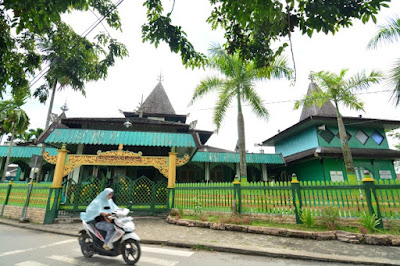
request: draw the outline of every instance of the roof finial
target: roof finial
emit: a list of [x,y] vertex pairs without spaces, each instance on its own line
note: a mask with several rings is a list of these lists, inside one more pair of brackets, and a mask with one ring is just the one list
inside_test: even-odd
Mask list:
[[160,73],[160,74],[158,78],[159,83],[160,82],[164,80],[164,79],[161,72]]
[[65,101],[64,105],[59,108],[64,112],[68,111],[69,109],[67,105],[67,101]]
[[309,78],[312,84],[314,81],[313,80],[313,76],[312,71],[310,71]]

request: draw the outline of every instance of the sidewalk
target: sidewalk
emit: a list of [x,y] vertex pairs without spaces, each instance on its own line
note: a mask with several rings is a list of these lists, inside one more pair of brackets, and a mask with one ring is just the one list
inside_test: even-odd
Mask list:
[[[298,259],[303,259],[321,261],[373,265],[400,265],[400,247],[388,246],[356,245],[333,240],[327,241],[308,240],[295,238],[279,237],[272,236],[238,232],[213,230],[204,228],[180,226],[168,224],[164,219],[153,217],[139,217],[134,220],[136,227],[136,232],[139,236],[143,244],[153,244],[191,248],[200,246],[217,251],[254,255]],[[80,223],[54,224],[47,225],[27,223],[20,223],[16,220],[0,218],[0,223],[25,228],[66,235],[77,236],[82,227]]]

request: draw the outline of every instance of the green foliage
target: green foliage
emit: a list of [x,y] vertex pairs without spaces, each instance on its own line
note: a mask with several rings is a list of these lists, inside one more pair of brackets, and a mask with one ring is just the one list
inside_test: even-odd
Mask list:
[[339,211],[337,207],[331,206],[327,206],[322,209],[322,222],[324,226],[330,230],[332,230],[336,229],[337,225],[337,222],[339,218]]
[[108,68],[114,65],[116,57],[122,58],[129,55],[124,45],[104,34],[100,34],[95,37],[97,43],[91,42],[75,33],[72,28],[61,22],[56,24],[38,39],[38,45],[42,54],[42,60],[49,64],[49,70],[45,75],[46,83],[36,89],[33,95],[43,103],[47,100],[50,90],[58,84],[59,82],[64,89],[67,85],[76,91],[80,91],[85,95],[84,83],[88,81],[94,81],[106,78],[108,73]]
[[42,132],[43,132],[43,130],[42,128],[39,128],[35,129],[30,129],[26,131],[21,134],[16,134],[15,138],[20,140],[24,142],[28,142],[33,140],[35,139],[37,140]]
[[[381,26],[378,32],[370,41],[368,45],[369,48],[376,48],[379,43],[389,42],[393,42],[398,40],[400,36],[400,19],[397,15],[396,17],[389,20],[386,25]],[[392,100],[393,98],[396,106],[400,105],[400,59],[397,59],[393,67],[389,70],[388,77],[389,84],[393,87]]]
[[239,51],[241,58],[248,60],[254,60],[257,66],[261,67],[267,65],[278,57],[287,45],[285,41],[277,50],[273,49],[273,42],[279,38],[281,40],[290,35],[297,28],[303,33],[311,37],[314,32],[335,33],[341,28],[351,26],[354,19],[359,19],[364,23],[368,22],[371,18],[375,23],[375,16],[381,8],[387,6],[386,2],[391,0],[362,1],[350,1],[346,0],[330,1],[315,1],[293,0],[282,1],[278,0],[264,1],[259,1],[245,0],[241,1],[233,0],[210,0],[214,7],[210,16],[207,21],[211,24],[214,29],[221,27],[225,32],[226,46],[228,53],[233,54]]
[[198,251],[213,251],[213,249],[207,246],[198,244],[196,245],[191,247],[191,249]]
[[0,101],[0,134],[9,133],[13,132],[15,130],[15,134],[21,134],[25,132],[29,125],[29,118],[25,111],[22,109],[22,105],[24,105],[26,101],[26,98],[20,98],[16,97],[11,100]]
[[305,226],[308,228],[310,228],[314,227],[315,223],[315,218],[314,218],[310,209],[308,209],[300,211],[300,219],[304,225]]
[[374,233],[378,231],[377,226],[380,224],[381,220],[382,219],[378,219],[376,214],[370,215],[369,213],[365,212],[364,212],[360,214],[359,222],[360,225],[367,229],[368,232],[370,232]]
[[202,213],[202,205],[200,201],[195,197],[193,198],[194,204],[194,210],[197,215],[201,215]]
[[18,95],[21,97],[30,95],[29,79],[41,65],[41,59],[36,41],[40,37],[45,36],[50,29],[61,22],[61,14],[75,10],[88,11],[89,8],[97,12],[104,17],[110,27],[120,29],[121,25],[119,16],[115,6],[111,0],[101,0],[97,1],[81,0],[62,1],[50,0],[43,2],[32,0],[27,0],[23,1],[4,1],[0,2],[0,43],[0,74],[0,99],[2,99],[6,89],[11,88],[11,95]]

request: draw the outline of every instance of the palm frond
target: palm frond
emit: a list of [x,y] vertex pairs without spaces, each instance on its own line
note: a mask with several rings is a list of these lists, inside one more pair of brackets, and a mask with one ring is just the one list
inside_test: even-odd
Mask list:
[[210,57],[207,65],[213,69],[219,70],[222,74],[228,77],[230,77],[232,73],[235,73],[235,64],[237,67],[239,59],[237,55],[236,57],[228,54],[226,52],[220,45],[215,44],[209,49],[210,55]]
[[319,92],[314,92],[310,95],[306,95],[302,98],[301,99],[296,101],[294,107],[295,110],[299,109],[302,106],[306,107],[314,105],[316,105],[320,107],[325,103],[331,100],[331,96],[330,94],[326,92],[321,91]]
[[218,132],[224,119],[226,115],[227,110],[235,95],[229,86],[225,86],[219,95],[219,96],[218,100],[214,109],[213,121],[217,128],[217,132]]
[[344,89],[355,89],[362,90],[366,89],[372,84],[379,83],[383,77],[382,73],[378,71],[373,71],[368,75],[365,74],[365,71],[361,71],[363,72],[358,73],[354,76],[349,78],[345,85]]
[[249,102],[251,107],[253,111],[258,117],[263,118],[267,120],[269,118],[269,114],[268,111],[264,105],[263,102],[261,98],[255,90],[251,87],[247,87],[242,90],[245,95],[244,99],[245,98],[247,102]]
[[271,65],[265,68],[258,70],[258,75],[259,77],[263,77],[268,79],[275,78],[283,78],[290,79],[292,75],[293,71],[289,66],[287,58],[283,56],[279,56],[275,61],[273,61]]
[[395,103],[395,104],[397,107],[400,103],[400,59],[397,59],[397,60],[394,66],[389,72],[389,78],[388,80],[390,85],[394,87],[392,93],[391,99],[393,99]]
[[[342,95],[343,99],[341,101],[342,105],[343,105],[348,108],[359,111],[363,111],[365,112],[364,108],[364,104],[353,94],[350,91],[347,95],[346,93]],[[343,100],[344,99],[346,100]]]
[[211,91],[215,89],[216,89],[224,84],[223,80],[220,79],[216,77],[207,77],[207,78],[201,81],[199,85],[195,88],[195,91],[190,102],[189,101],[189,106],[193,105],[194,102],[198,99],[204,96]]
[[376,48],[379,44],[384,42],[389,43],[391,43],[398,40],[400,36],[400,20],[399,16],[388,20],[386,25],[380,26],[380,28],[376,35],[370,40],[367,46],[369,48]]

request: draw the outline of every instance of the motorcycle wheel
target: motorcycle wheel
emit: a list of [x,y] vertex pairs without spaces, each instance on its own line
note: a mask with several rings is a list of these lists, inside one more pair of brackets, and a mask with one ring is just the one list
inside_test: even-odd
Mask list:
[[122,244],[121,252],[124,260],[128,265],[132,265],[136,263],[139,259],[141,254],[141,250],[140,245],[136,240],[130,239],[126,239]]
[[81,247],[81,251],[84,256],[84,257],[89,258],[93,256],[94,254],[93,246],[93,242],[91,238],[85,233],[80,236],[80,238],[82,241]]

